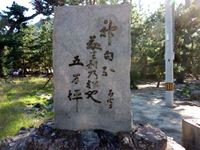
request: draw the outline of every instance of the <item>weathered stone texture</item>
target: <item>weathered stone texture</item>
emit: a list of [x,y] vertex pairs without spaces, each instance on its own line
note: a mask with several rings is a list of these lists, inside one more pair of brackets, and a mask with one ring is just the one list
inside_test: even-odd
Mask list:
[[108,6],[68,6],[58,7],[55,9],[54,32],[54,91],[55,113],[55,124],[57,128],[74,130],[81,129],[105,129],[111,131],[126,131],[131,130],[132,119],[130,106],[130,63],[131,59],[130,40],[130,13],[131,7],[127,4],[122,5]]
[[196,119],[195,118],[193,119],[183,119],[182,122],[182,138],[183,146],[188,150],[200,150],[200,141],[199,143],[200,135],[200,118]]
[[[9,139],[4,139],[0,145],[0,149],[3,150],[61,150],[65,149],[70,150],[173,150],[171,149],[166,149],[167,141],[167,136],[160,130],[149,125],[138,126],[133,130],[129,132],[124,132],[112,133],[108,131],[102,130],[85,130],[79,131],[63,130],[55,129],[53,124],[49,123],[47,124],[42,124],[39,128],[35,128],[34,130],[25,129],[21,130],[18,135]],[[172,144],[167,144],[170,145]]]

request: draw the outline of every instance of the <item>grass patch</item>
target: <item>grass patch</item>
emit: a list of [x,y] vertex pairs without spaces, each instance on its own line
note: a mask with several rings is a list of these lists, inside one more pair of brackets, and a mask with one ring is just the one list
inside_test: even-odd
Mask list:
[[52,100],[49,100],[52,94],[52,83],[50,83],[44,88],[42,88],[45,83],[48,79],[46,78],[38,77],[36,78],[32,77],[28,77],[26,78],[9,78],[5,80],[4,79],[0,79],[0,139],[10,136],[14,135],[18,132],[21,127],[36,127],[44,121],[50,118],[52,118],[53,114],[52,109],[53,103],[52,105]]

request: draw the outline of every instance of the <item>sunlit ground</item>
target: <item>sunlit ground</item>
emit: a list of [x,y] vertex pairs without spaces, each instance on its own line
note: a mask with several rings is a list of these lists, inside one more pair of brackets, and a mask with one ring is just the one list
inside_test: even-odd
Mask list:
[[[138,89],[150,88],[151,87],[156,87],[157,83],[158,82],[150,82],[152,83],[142,84],[137,85]],[[164,87],[164,82],[161,82],[159,87]]]
[[193,105],[189,105],[183,101],[177,101],[179,100],[174,101],[174,105],[175,104],[173,108],[169,107],[166,106],[165,93],[165,91],[163,87],[159,88],[156,88],[156,83],[150,83],[152,84],[139,85],[139,90],[133,90],[132,94],[132,102],[133,120],[137,123],[148,123],[163,130],[168,136],[173,137],[176,142],[181,143],[182,133],[181,135],[182,129],[182,119],[200,119],[200,107]]
[[9,78],[5,80],[4,79],[0,79],[0,139],[4,137],[11,136],[17,133],[18,131],[21,127],[33,127],[37,126],[45,120],[52,116],[52,113],[47,111],[46,109],[42,109],[39,111],[34,110],[36,109],[31,109],[35,104],[39,104],[44,107],[47,102],[47,98],[48,99],[52,92],[52,87],[51,82],[46,88],[42,88],[45,83],[48,80],[45,78]]
[[[175,110],[185,118],[200,118],[200,107],[195,106],[181,105],[182,106],[178,106],[173,109]],[[157,83],[155,82],[147,84],[140,84],[136,86],[140,89],[151,88],[155,88]],[[150,104],[155,105],[161,102],[162,101],[164,100],[157,98],[153,98],[151,102],[148,103],[152,103]],[[161,82],[160,84],[160,88],[163,88],[164,86],[164,82]]]
[[[53,113],[46,108],[46,104],[52,93],[52,83],[49,83],[43,90],[43,86],[47,80],[46,78],[42,78],[12,78],[4,80],[0,79],[0,138],[5,138],[5,137],[14,135],[18,132],[21,127],[36,127],[44,121],[52,117]],[[139,85],[140,90],[133,91],[132,103],[133,113],[133,119],[137,122],[144,122],[149,123],[156,127],[160,128],[170,136],[174,137],[176,141],[180,142],[181,138],[181,128],[182,118],[200,118],[200,107],[187,105],[177,105],[173,108],[169,108],[165,106],[165,102],[164,95],[165,92],[163,88],[156,88],[156,83],[150,83],[152,84]],[[30,109],[36,104],[40,103],[45,109],[38,111]],[[164,85],[161,82],[161,87]]]
[[182,105],[177,107],[173,110],[180,112],[178,113],[182,115],[180,116],[182,116],[186,119],[191,119],[195,118],[200,119],[200,107],[194,106],[192,106]]

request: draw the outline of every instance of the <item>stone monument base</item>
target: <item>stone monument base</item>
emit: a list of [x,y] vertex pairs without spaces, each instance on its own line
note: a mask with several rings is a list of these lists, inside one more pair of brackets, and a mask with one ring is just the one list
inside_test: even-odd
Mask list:
[[184,147],[188,150],[200,150],[200,144],[199,140],[200,136],[200,119],[183,119],[182,122],[182,140]]
[[164,132],[157,128],[155,128],[147,124],[142,126],[141,125],[137,126],[130,132],[121,132],[113,133],[103,130],[89,130],[75,131],[55,129],[52,122],[47,123],[43,124],[38,128],[30,128],[28,129],[22,128],[16,136],[8,139],[3,140],[0,144],[0,150],[17,150],[21,149],[26,150],[61,150],[65,149],[70,150],[103,150],[101,149],[108,150],[142,150],[171,150],[178,145],[179,150],[185,150],[182,147],[172,140],[168,139]]

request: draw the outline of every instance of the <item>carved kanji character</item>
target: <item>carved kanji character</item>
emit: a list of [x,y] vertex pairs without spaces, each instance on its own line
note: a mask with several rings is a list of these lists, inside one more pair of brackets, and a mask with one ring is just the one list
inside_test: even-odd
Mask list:
[[79,73],[77,74],[73,74],[73,78],[72,83],[77,84],[78,84],[80,75]]
[[98,81],[92,81],[93,88],[98,87]]
[[68,98],[71,102],[72,99],[71,96],[73,95],[71,91],[72,90],[69,90],[68,97]]
[[93,61],[94,60],[96,59],[96,51],[91,51]]
[[87,99],[91,98],[94,102],[99,103],[100,103],[102,102],[98,100],[93,97],[93,95],[95,95],[99,92],[96,90],[92,90],[94,91],[89,91],[84,94],[88,96],[86,97]]
[[107,103],[109,103],[109,108],[111,109],[112,108],[112,104],[114,99],[113,97],[114,93],[113,93],[112,89],[110,89],[108,94],[109,98],[108,97]]
[[69,66],[79,65],[83,66],[85,65],[81,62],[80,61],[79,56],[78,55],[74,57],[73,63],[69,64]]
[[97,60],[89,60],[89,64],[87,64],[88,69],[91,69],[96,68],[97,70]]
[[71,90],[69,90],[68,97],[69,101],[74,100],[76,101],[76,112],[78,112],[78,101],[83,99],[81,91],[78,89],[73,91],[75,92],[73,94]]
[[104,53],[104,57],[107,61],[108,60],[112,61],[114,56],[114,53],[109,51],[107,51]]
[[111,72],[115,72],[115,70],[111,68],[110,70]]
[[110,20],[104,20],[104,24],[107,26],[105,26],[101,29],[100,30],[100,37],[108,37],[108,45],[111,45],[111,39],[114,35],[114,33],[112,32],[117,30],[117,26],[113,25],[113,24],[112,20],[108,19]]
[[113,93],[112,89],[110,89],[108,95],[109,97],[113,97],[114,93]]
[[90,89],[91,89],[91,80],[88,80],[86,84],[86,87]]
[[102,76],[107,76],[108,75],[107,71],[106,73],[107,67],[105,66],[103,66],[103,69]]
[[95,77],[95,79],[98,79],[98,74],[97,76],[96,70],[90,70],[92,71],[88,71],[88,78],[90,78],[93,74]]
[[73,94],[71,90],[69,90],[68,97],[70,101],[73,100],[82,100],[83,99],[81,91],[78,89],[76,91],[75,89]]
[[94,88],[98,86],[98,81],[94,81],[88,80],[86,84],[86,87],[90,89],[91,89],[92,86]]
[[87,49],[96,50],[94,49],[102,50],[101,45],[100,43],[96,42],[95,41],[96,37],[94,34],[92,37],[91,35],[88,43],[87,41]]

